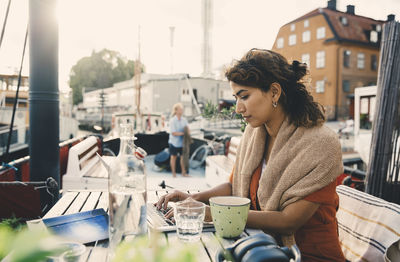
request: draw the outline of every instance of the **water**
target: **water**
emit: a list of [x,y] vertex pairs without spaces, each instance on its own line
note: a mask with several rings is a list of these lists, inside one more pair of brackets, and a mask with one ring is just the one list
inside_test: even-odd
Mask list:
[[177,230],[178,238],[185,242],[192,242],[199,241],[200,239],[203,226],[204,214],[193,213],[190,213],[186,214],[177,214],[175,218]]
[[118,184],[111,185],[109,189],[109,232],[110,240],[109,245],[111,250],[115,250],[115,248],[125,237],[132,236],[147,234],[146,208],[146,189],[145,175],[134,175],[121,178]]

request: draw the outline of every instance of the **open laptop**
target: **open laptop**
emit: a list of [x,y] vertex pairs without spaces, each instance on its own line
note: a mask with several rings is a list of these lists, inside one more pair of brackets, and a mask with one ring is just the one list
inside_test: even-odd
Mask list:
[[[172,208],[173,208],[174,203],[170,202],[167,209],[165,210],[159,210],[153,205],[155,204],[149,203],[147,205],[147,217],[148,225],[152,228],[158,230],[156,231],[167,232],[176,231],[176,227],[175,222],[174,220],[167,219],[164,215]],[[215,230],[214,226],[212,222],[204,222],[203,225],[203,232],[214,232]]]
[[[147,219],[148,225],[152,228],[157,230],[158,231],[165,232],[176,231],[176,227],[174,221],[166,218],[165,217],[164,215],[171,209],[169,208],[173,208],[174,203],[170,202],[167,209],[165,210],[159,210],[155,207],[153,203],[147,203]],[[214,226],[212,222],[204,222],[203,225],[203,231],[215,231]],[[108,172],[111,172],[111,168],[109,164],[106,162],[104,160],[100,155],[96,153],[101,162]]]

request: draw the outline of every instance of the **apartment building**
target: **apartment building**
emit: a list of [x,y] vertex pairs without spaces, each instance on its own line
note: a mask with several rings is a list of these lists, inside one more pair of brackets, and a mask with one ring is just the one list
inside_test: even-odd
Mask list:
[[[380,45],[383,25],[386,21],[376,20],[355,14],[355,6],[349,4],[345,13],[336,9],[336,0],[329,0],[326,8],[318,8],[282,26],[279,31],[272,49],[286,57],[289,61],[296,60],[306,63],[309,67],[310,75],[308,82],[313,97],[324,106],[329,120],[353,118],[354,114],[354,88],[363,86],[376,85],[377,80]],[[388,15],[387,21],[394,20],[394,15]]]

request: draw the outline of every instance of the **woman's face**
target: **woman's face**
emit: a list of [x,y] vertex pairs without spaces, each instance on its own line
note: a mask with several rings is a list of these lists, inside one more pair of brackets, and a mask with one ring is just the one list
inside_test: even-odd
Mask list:
[[259,89],[254,87],[244,86],[235,83],[230,80],[230,85],[234,96],[236,100],[236,113],[241,114],[244,119],[253,127],[258,127],[266,123],[271,120],[273,116],[273,112],[275,109],[272,105],[272,94],[271,90],[264,92]]
[[182,117],[183,112],[183,108],[179,106],[176,108],[176,110],[175,114],[180,117],[181,115]]

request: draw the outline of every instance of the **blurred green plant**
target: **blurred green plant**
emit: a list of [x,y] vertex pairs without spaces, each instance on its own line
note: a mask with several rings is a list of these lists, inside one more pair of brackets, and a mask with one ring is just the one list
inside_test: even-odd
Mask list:
[[213,104],[211,101],[208,101],[205,105],[203,110],[202,115],[204,118],[209,119],[217,117],[219,112],[218,111],[218,106]]
[[112,262],[153,262],[197,262],[197,250],[198,246],[189,244],[176,243],[174,242],[173,248],[165,243],[158,233],[152,233],[150,238],[146,236],[142,237],[139,237],[129,241],[123,241],[117,248]]
[[24,222],[19,218],[16,218],[14,215],[13,217],[4,219],[0,221],[0,226],[5,226],[9,227],[14,230],[19,230],[24,228],[25,226]]
[[11,262],[28,262],[45,261],[50,256],[56,256],[65,251],[58,243],[58,238],[46,231],[30,230],[25,227],[19,227],[18,229],[14,229],[3,222],[0,226],[0,261],[7,257],[4,261]]
[[229,120],[240,119],[240,128],[243,133],[247,124],[241,115],[236,113],[236,105],[234,105],[229,108],[223,108],[222,110],[218,111],[218,106],[213,104],[211,101],[208,101],[204,107],[202,114],[202,116],[206,119],[214,119]]

